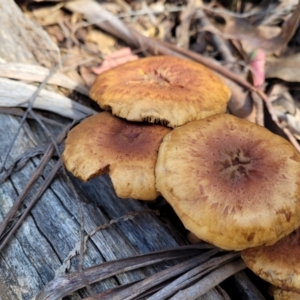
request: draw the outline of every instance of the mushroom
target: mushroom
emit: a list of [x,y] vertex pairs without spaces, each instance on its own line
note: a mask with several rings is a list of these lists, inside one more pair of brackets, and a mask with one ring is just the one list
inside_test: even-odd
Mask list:
[[274,292],[274,300],[300,300],[300,293],[289,291],[288,291],[281,289],[276,289]]
[[116,192],[119,197],[126,198],[130,197],[142,200],[154,200],[158,195],[155,186],[154,170],[159,146],[164,136],[170,129],[161,125],[145,123],[133,123],[113,116],[107,112],[103,112],[86,119],[70,131],[65,142],[65,149],[62,156],[66,168],[77,177],[85,181],[105,173],[109,174]]
[[[265,247],[262,246],[244,250],[241,253],[243,259],[248,267],[261,278],[284,290],[300,293],[300,228],[280,240],[271,246]],[[288,294],[279,291],[276,294]]]
[[147,121],[153,123],[161,123],[170,127],[175,127],[194,120],[198,120],[218,113],[222,113],[226,111],[226,106],[231,94],[229,89],[216,74],[202,65],[188,60],[169,56],[159,56],[155,57],[150,57],[126,63],[103,73],[98,76],[93,85],[90,91],[90,97],[96,101],[103,110],[111,110],[114,115],[133,121]]
[[224,249],[231,250],[238,250],[263,245],[270,245],[291,232],[300,225],[300,156],[294,148],[284,139],[272,133],[265,128],[227,114],[219,114],[199,121],[195,121],[174,129],[165,136],[159,150],[156,168],[156,185],[157,189],[171,205],[187,229],[194,233],[197,237]]

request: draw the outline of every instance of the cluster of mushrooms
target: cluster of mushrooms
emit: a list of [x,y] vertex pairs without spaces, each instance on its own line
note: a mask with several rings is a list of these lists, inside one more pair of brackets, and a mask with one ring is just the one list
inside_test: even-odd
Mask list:
[[[66,140],[63,158],[66,168],[77,177],[85,181],[105,173],[109,173],[117,195],[122,198],[133,198],[143,200],[154,200],[161,194],[174,209],[186,228],[199,238],[226,250],[242,250],[242,256],[247,266],[261,277],[285,290],[300,292],[300,232],[296,230],[300,225],[300,155],[286,140],[272,133],[265,128],[226,113],[226,107],[231,95],[230,91],[216,74],[200,64],[174,57],[158,56],[136,60],[107,71],[99,75],[91,89],[90,95],[104,111],[88,118],[70,131]],[[277,299],[287,299],[278,297],[286,291],[275,292]]]

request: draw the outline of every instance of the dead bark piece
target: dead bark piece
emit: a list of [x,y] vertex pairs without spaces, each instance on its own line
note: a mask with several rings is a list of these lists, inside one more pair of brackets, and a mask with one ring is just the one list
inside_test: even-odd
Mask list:
[[[41,109],[53,112],[68,118],[75,119],[80,119],[85,117],[96,113],[94,110],[80,104],[66,97],[50,91],[42,90],[39,94],[34,102],[33,107],[37,109]],[[36,87],[30,85],[25,83],[7,79],[0,78],[0,106],[9,107],[27,107],[28,103],[28,100],[35,91]]]
[[[49,73],[49,69],[36,65],[17,63],[2,63],[0,66],[0,77],[4,77],[26,81],[42,82]],[[65,75],[61,73],[56,73],[49,79],[48,83],[54,85],[64,87],[71,90],[75,90],[80,93],[87,96],[90,94],[87,88],[75,82]]]
[[7,62],[13,62],[34,63],[38,62],[42,65],[49,68],[59,63],[60,59],[59,49],[52,41],[45,31],[36,23],[26,18],[14,1],[9,0],[5,1],[0,1],[0,58],[4,59]]

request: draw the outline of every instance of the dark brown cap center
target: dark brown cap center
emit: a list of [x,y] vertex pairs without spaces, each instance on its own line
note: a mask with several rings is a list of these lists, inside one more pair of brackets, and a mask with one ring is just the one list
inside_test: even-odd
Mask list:
[[223,177],[224,175],[225,180],[237,182],[249,177],[251,172],[253,171],[253,164],[252,164],[250,156],[245,153],[246,152],[240,149],[237,149],[237,150],[231,153],[226,153],[220,160],[216,162],[219,166],[219,170],[222,175]]

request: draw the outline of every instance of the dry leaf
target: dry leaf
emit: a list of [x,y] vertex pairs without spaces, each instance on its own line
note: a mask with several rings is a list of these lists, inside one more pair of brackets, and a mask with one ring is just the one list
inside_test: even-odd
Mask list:
[[63,42],[65,38],[65,37],[60,29],[58,25],[53,25],[55,26],[51,26],[46,29],[47,32],[51,37],[54,41],[54,42],[58,44]]
[[286,114],[288,126],[291,131],[298,140],[300,140],[300,113],[299,109],[296,109],[296,115]]
[[103,8],[104,9],[115,15],[119,14],[121,12],[121,8],[120,7],[117,3],[112,3],[115,1],[104,2],[104,0],[101,4],[101,5]]
[[[267,12],[263,15],[262,24],[269,25],[274,25],[279,24],[288,19],[294,10],[298,3],[298,0],[280,0],[272,3],[270,2],[268,3],[264,2],[264,4],[268,5],[264,7],[256,6],[253,11],[255,11],[259,14],[264,8]],[[260,3],[263,5],[263,2]]]
[[79,64],[80,66],[80,62],[84,60],[86,58],[85,55],[86,55],[79,46],[73,46],[70,50],[65,53],[68,54],[64,57],[63,70],[76,69]]
[[84,86],[85,84],[84,80],[82,78],[78,72],[76,68],[73,69],[65,70],[64,73],[66,76],[75,82],[77,82],[79,86],[80,85]]
[[[221,16],[225,21],[225,25],[221,27],[218,26],[221,31],[228,38],[240,40],[245,48],[246,51],[252,51],[257,49],[261,49],[268,53],[278,53],[287,44],[294,34],[298,25],[300,17],[300,0],[293,13],[289,19],[282,25],[281,32],[276,36],[271,38],[267,38],[266,35],[271,33],[270,30],[265,30],[263,26],[257,27],[253,26],[246,18],[233,16],[229,14],[225,14]],[[209,30],[216,31],[210,27]]]
[[48,26],[57,24],[62,21],[63,21],[63,15],[64,17],[63,11],[57,8],[51,8],[47,7],[47,8],[34,9],[32,12],[32,13],[34,17],[38,21],[40,25],[44,26]]
[[296,107],[294,98],[292,96],[289,92],[286,86],[282,84],[276,84],[271,87],[269,96],[269,100],[272,104],[277,116],[285,126],[287,126],[293,135],[300,141],[300,110]]
[[115,48],[116,43],[116,39],[110,35],[104,33],[98,30],[93,29],[89,31],[86,37],[86,41],[96,43],[98,47],[98,50],[104,55],[106,55],[112,52]]
[[296,114],[296,107],[295,102],[293,98],[289,92],[286,86],[282,84],[275,84],[273,85],[272,85],[269,91],[269,100],[272,104],[272,105],[275,110],[277,115],[281,118],[281,116],[286,114],[287,113],[291,114],[292,115]]
[[87,87],[89,87],[90,88],[95,80],[96,79],[96,75],[89,70],[91,69],[83,66],[81,66],[80,69],[80,74]]
[[138,59],[138,56],[132,53],[130,48],[124,48],[122,49],[114,52],[106,56],[100,67],[96,67],[92,68],[92,70],[95,74],[99,74],[103,72],[112,68],[130,61]]
[[282,57],[278,58],[274,57],[268,57],[267,59],[266,70],[266,78],[279,78],[286,81],[291,82],[300,82],[300,53],[295,54],[287,56],[288,57]]
[[147,25],[145,25],[140,23],[136,23],[130,24],[130,27],[134,29],[138,32],[142,34],[143,36],[153,38],[157,38],[164,35],[165,34],[164,29],[157,26],[152,25],[149,21]]

